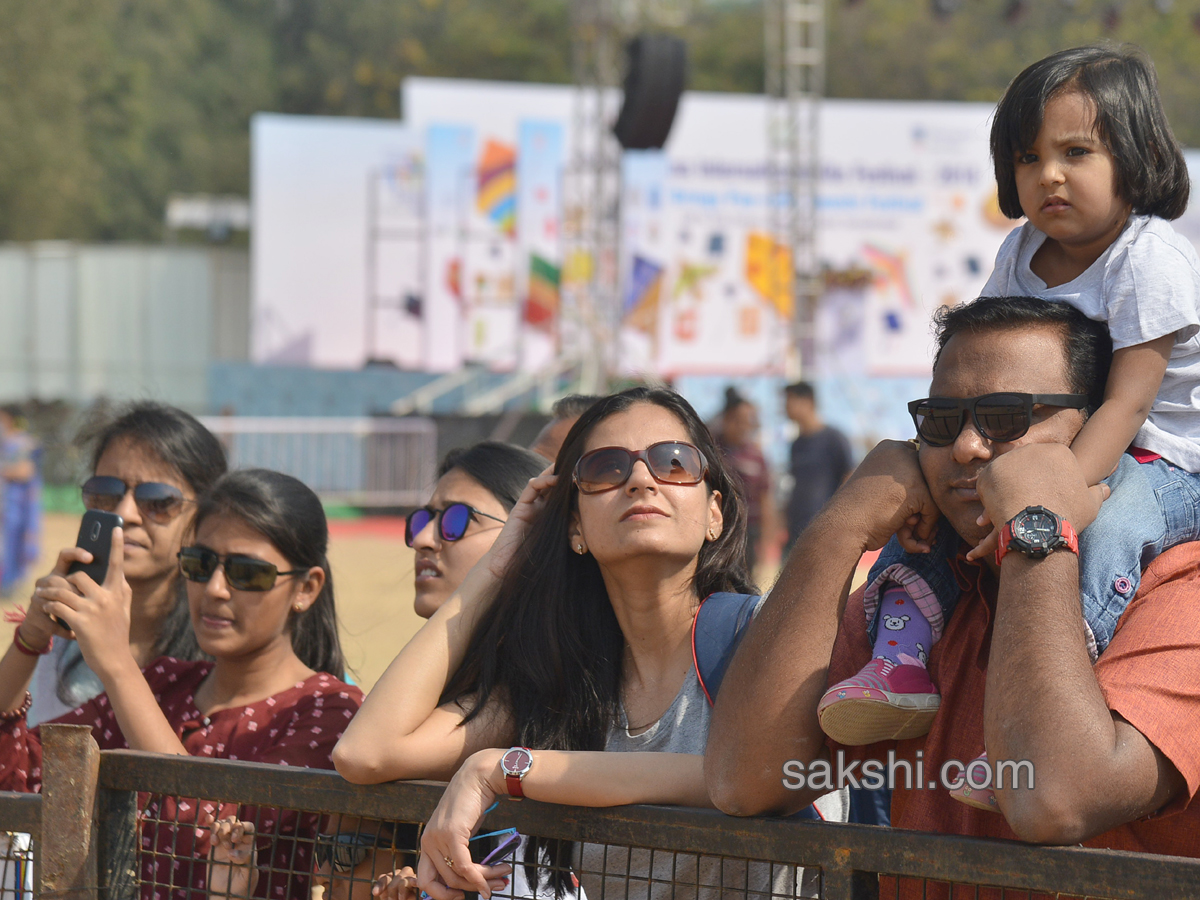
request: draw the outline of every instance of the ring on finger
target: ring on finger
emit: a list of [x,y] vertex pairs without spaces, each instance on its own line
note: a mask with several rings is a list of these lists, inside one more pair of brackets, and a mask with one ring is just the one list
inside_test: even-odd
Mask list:
[[455,865],[453,859],[448,856],[442,856],[445,863],[449,868],[454,869]]

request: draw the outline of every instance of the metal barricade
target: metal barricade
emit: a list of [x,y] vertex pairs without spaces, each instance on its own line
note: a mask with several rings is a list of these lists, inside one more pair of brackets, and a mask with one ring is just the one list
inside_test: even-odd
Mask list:
[[[85,727],[47,725],[45,827],[34,897],[119,900],[212,900],[253,897],[274,900],[372,900],[371,884],[380,876],[415,865],[420,830],[441,797],[442,785],[418,782],[363,787],[348,784],[333,772],[259,764],[120,751],[97,752]],[[511,885],[493,895],[502,898],[555,897],[555,884],[572,900],[743,900],[903,898],[1005,900],[1020,898],[1180,898],[1200,896],[1200,860],[1074,848],[1056,848],[872,827],[769,819],[733,819],[715,812],[663,807],[575,808],[528,801],[502,803],[485,819],[485,832],[511,827],[538,840],[518,858]],[[224,816],[255,827],[242,856],[216,853],[210,847],[210,821]],[[38,818],[28,806],[20,823],[37,833]],[[15,806],[0,797],[0,815]],[[81,815],[90,803],[95,815]],[[539,865],[526,870],[524,858]]]
[[216,416],[200,419],[224,444],[232,468],[262,467],[283,472],[306,482],[324,501],[366,507],[415,506],[424,502],[436,478],[437,454],[437,428],[433,420],[425,417],[383,418],[309,418]]
[[[549,877],[557,873],[569,887],[576,877],[589,900],[752,900],[810,896],[835,900],[884,897],[1011,899],[1021,897],[1167,898],[1200,896],[1200,860],[1071,848],[1055,848],[852,825],[727,817],[715,812],[663,807],[577,808],[525,801],[503,802],[487,818],[485,831],[514,826],[521,834],[575,845],[553,865],[543,850],[541,873],[516,879],[511,889],[496,896],[533,896],[550,897]],[[202,797],[219,809],[234,809],[259,825],[258,878],[276,878],[265,897],[307,897],[312,884],[314,850],[320,853],[318,831],[384,835],[357,868],[319,872],[329,883],[326,897],[366,900],[371,895],[352,891],[392,867],[413,863],[419,824],[427,819],[441,796],[441,785],[408,782],[366,787],[347,784],[336,773],[120,751],[103,753],[99,786],[107,796],[150,791],[152,797]],[[174,821],[147,815],[142,805],[143,846],[148,827],[174,826]],[[131,871],[136,863],[132,855],[108,862],[109,871]],[[124,823],[107,816],[114,827],[134,827],[134,806],[127,806]],[[137,892],[132,884],[109,896],[131,900]],[[288,817],[279,810],[304,811]]]

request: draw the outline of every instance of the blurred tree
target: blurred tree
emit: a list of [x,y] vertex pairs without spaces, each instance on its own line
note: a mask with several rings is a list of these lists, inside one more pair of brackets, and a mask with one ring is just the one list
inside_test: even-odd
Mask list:
[[[170,192],[249,192],[249,117],[258,109],[311,114],[398,117],[400,80],[411,75],[558,82],[571,81],[569,0],[0,0],[0,241],[51,238],[154,240],[161,237],[165,201]],[[1028,1],[976,0],[934,6],[929,0],[828,0],[828,95],[838,97],[995,101],[1018,70],[1055,49],[1107,39],[1133,42],[1145,48],[1157,64],[1169,116],[1182,142],[1200,146],[1200,0],[1163,3],[1127,0],[1114,18],[1112,0]],[[762,0],[696,0],[683,34],[689,45],[692,89],[761,91],[763,82]]]

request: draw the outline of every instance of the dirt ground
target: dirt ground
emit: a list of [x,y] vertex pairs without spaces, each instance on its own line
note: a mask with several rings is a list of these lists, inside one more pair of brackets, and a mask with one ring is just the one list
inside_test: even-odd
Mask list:
[[[330,559],[341,626],[342,645],[355,682],[368,691],[398,652],[424,622],[413,612],[413,551],[404,545],[402,519],[377,517],[357,520],[331,520]],[[79,519],[75,515],[48,514],[44,520],[42,555],[27,584],[0,605],[0,610],[12,608],[16,604],[26,605],[34,578],[50,569],[58,550],[75,542]],[[765,588],[774,582],[775,571],[760,570],[759,583]],[[855,588],[865,579],[866,560],[854,579]],[[5,639],[10,639],[11,631],[1,626]]]
[[[413,611],[413,552],[403,544],[403,520],[361,520],[331,523],[330,561],[341,625],[342,643],[355,682],[367,690],[373,685],[400,649],[418,629],[422,621]],[[0,609],[11,609],[16,603],[26,607],[34,578],[50,569],[59,549],[74,544],[79,520],[76,515],[50,514],[44,518],[42,554],[29,581],[1,605]],[[10,639],[11,632],[7,626],[0,626],[6,639]]]

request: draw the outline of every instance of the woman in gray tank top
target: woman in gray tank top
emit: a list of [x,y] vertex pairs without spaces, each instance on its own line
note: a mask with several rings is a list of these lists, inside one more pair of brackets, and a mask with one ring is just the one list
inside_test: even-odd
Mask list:
[[[702,599],[715,591],[753,593],[745,565],[746,509],[706,427],[686,401],[671,390],[636,388],[597,401],[570,430],[553,468],[530,482],[488,555],[399,655],[368,697],[334,752],[334,764],[348,780],[362,784],[423,777],[451,780],[423,835],[419,882],[437,900],[467,889],[489,896],[501,871],[472,863],[466,842],[497,795],[513,794],[548,802],[597,807],[644,803],[710,807],[702,769],[709,711],[697,681],[690,638],[692,618]],[[563,873],[573,866],[590,896],[603,897],[610,876],[643,881],[638,894],[671,896],[672,882],[660,883],[654,862],[586,846],[580,851],[558,851],[552,861]],[[747,872],[738,894],[775,893],[781,867],[763,864],[761,876]],[[802,893],[795,870],[788,870],[786,896]],[[548,851],[533,849],[526,863],[545,862]],[[692,877],[692,885],[722,882]]]

